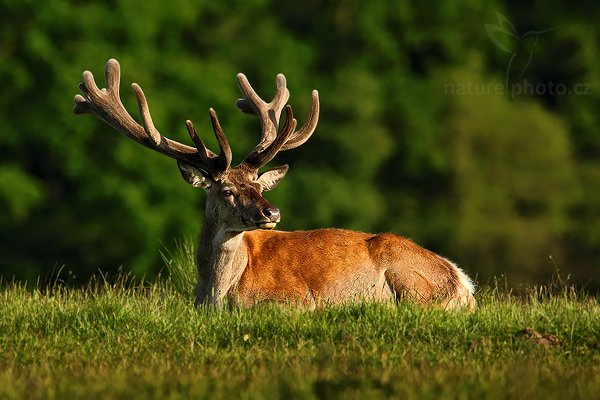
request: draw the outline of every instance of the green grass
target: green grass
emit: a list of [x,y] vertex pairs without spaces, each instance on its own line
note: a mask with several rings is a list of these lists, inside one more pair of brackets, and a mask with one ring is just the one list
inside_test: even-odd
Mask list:
[[190,290],[191,281],[175,275],[190,271],[182,257],[170,264],[172,276],[153,284],[136,285],[124,278],[112,283],[100,282],[83,289],[56,287],[47,293],[18,284],[3,284],[0,293],[0,398],[212,398],[383,398],[436,399],[440,398],[509,399],[597,398],[600,393],[600,306],[597,298],[576,293],[566,288],[532,289],[527,296],[516,297],[503,290],[483,289],[478,296],[479,307],[474,314],[421,307],[408,303],[389,305],[368,303],[309,312],[271,306],[220,312],[208,309],[195,310]]

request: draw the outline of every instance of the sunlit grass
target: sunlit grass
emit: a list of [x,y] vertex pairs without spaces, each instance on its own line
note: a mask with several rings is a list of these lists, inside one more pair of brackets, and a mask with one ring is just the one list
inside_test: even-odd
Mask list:
[[[517,296],[497,287],[482,288],[477,297],[479,305],[475,313],[451,312],[404,303],[396,305],[365,303],[310,312],[267,305],[247,310],[234,309],[221,312],[193,307],[193,254],[183,244],[170,264],[170,276],[152,284],[139,284],[124,276],[109,283],[100,278],[81,290],[57,286],[45,292],[18,284],[3,284],[0,294],[0,398],[321,398],[325,397],[342,398],[592,398],[600,392],[600,308],[598,299],[561,286],[531,289],[527,295]],[[176,275],[192,273],[192,279]]]

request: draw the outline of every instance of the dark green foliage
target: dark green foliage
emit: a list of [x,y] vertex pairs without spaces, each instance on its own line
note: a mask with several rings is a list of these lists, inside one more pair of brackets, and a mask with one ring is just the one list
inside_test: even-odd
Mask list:
[[[368,231],[391,231],[403,234],[451,258],[484,281],[494,274],[505,273],[515,284],[547,277],[558,267],[577,282],[600,288],[595,258],[600,247],[600,169],[598,32],[596,26],[599,6],[506,1],[480,2],[475,0],[437,3],[400,1],[336,2],[309,0],[293,5],[264,0],[240,1],[57,1],[45,2],[0,0],[0,130],[0,274],[31,280],[63,264],[83,279],[99,269],[106,271],[122,266],[138,275],[153,274],[160,268],[160,242],[171,248],[177,238],[197,236],[202,217],[203,194],[188,187],[180,178],[175,163],[127,140],[97,120],[72,114],[72,99],[83,70],[90,69],[101,85],[104,62],[115,57],[122,63],[122,98],[137,119],[137,111],[129,85],[135,81],[144,87],[155,122],[164,135],[186,142],[184,120],[192,119],[203,138],[214,148],[207,109],[214,106],[233,147],[235,163],[258,139],[258,122],[234,109],[234,100],[239,96],[234,77],[242,70],[265,98],[273,94],[275,73],[282,72],[287,76],[296,117],[302,122],[309,110],[311,89],[319,89],[322,107],[320,123],[313,138],[301,148],[279,154],[277,162],[292,164],[287,179],[267,197],[283,211],[282,230],[337,226]],[[520,35],[532,30],[553,29],[540,35],[531,57],[522,74],[506,68],[511,55],[493,43],[483,24],[501,25],[497,13],[504,15]],[[516,94],[513,89],[527,84],[561,84],[572,93]],[[511,35],[498,39],[517,53],[528,55],[528,44]]]

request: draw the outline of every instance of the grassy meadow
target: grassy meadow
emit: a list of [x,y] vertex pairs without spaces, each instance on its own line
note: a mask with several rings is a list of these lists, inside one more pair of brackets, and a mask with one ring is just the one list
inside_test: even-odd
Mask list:
[[600,394],[600,309],[598,298],[573,291],[565,285],[531,289],[521,297],[494,286],[480,289],[476,313],[450,312],[403,303],[397,305],[365,303],[310,312],[266,305],[247,310],[195,310],[190,289],[193,276],[180,257],[179,263],[166,256],[172,276],[146,285],[126,278],[93,280],[84,289],[57,285],[45,291],[20,284],[3,283],[0,293],[0,399],[33,398],[124,398],[219,398],[347,398],[351,399],[380,398],[435,399],[443,398],[506,399],[598,398]]

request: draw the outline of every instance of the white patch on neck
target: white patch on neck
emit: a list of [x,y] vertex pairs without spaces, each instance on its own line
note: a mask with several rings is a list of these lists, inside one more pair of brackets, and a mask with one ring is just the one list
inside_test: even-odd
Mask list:
[[244,232],[236,232],[221,228],[216,233],[212,241],[212,258],[211,262],[215,277],[214,298],[215,303],[220,303],[227,295],[229,291],[239,280],[244,270],[245,262],[240,262],[239,257],[242,256],[241,249],[243,236]]

